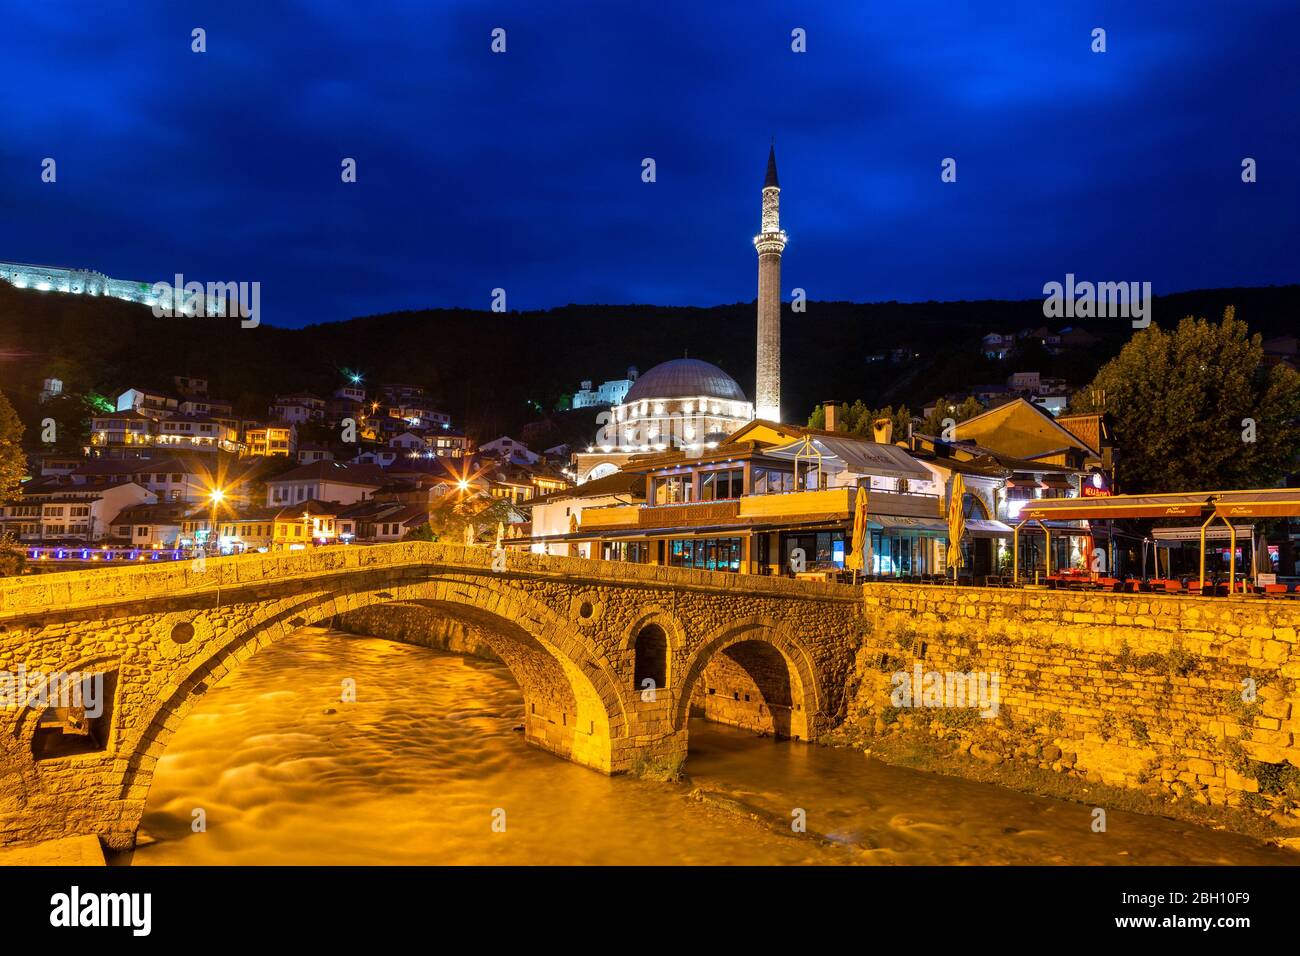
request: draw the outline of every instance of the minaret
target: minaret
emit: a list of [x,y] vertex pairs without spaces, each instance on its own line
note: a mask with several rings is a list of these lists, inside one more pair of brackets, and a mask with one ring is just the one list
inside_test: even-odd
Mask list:
[[779,225],[779,187],[773,143],[770,151],[762,197],[761,233],[753,239],[759,259],[757,308],[757,367],[755,397],[755,414],[757,418],[781,422],[780,384],[780,354],[781,350],[780,317],[781,301],[780,272],[781,256],[788,238]]

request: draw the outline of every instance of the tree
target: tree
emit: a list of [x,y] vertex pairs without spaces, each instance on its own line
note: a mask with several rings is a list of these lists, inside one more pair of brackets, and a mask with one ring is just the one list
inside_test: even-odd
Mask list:
[[959,403],[955,404],[942,397],[936,399],[933,410],[923,423],[922,430],[925,434],[942,438],[946,428],[945,421],[961,422],[982,413],[985,409],[978,399],[969,396]]
[[1293,467],[1300,430],[1300,374],[1283,364],[1264,369],[1260,335],[1252,335],[1229,306],[1220,324],[1188,316],[1171,332],[1153,324],[1135,334],[1118,355],[1100,369],[1091,384],[1080,391],[1069,410],[1108,412],[1119,449],[1118,478],[1126,492],[1163,492],[1272,486]]
[[[897,410],[890,406],[873,410],[859,400],[850,405],[841,405],[840,425],[838,430],[844,434],[874,440],[874,422],[883,418],[889,419],[893,424],[891,441],[897,442],[906,438],[911,420],[911,415],[906,405],[900,405]],[[825,407],[820,405],[809,415],[808,428],[825,429]]]
[[[16,413],[3,392],[0,392],[0,504],[17,493],[20,482],[26,476],[27,464],[21,445],[24,428]],[[10,535],[0,535],[0,577],[22,573],[24,555]]]
[[403,541],[420,541],[433,542],[438,540],[438,537],[428,522],[421,524],[407,532],[403,537]]
[[15,494],[22,479],[26,476],[27,464],[21,443],[24,427],[4,393],[0,390],[0,501],[4,501]]
[[464,544],[466,525],[470,526],[475,540],[486,531],[494,531],[499,523],[509,523],[515,515],[512,503],[506,499],[477,496],[461,498],[449,495],[436,507],[430,510],[428,523],[411,530],[403,540],[443,541],[452,544]]

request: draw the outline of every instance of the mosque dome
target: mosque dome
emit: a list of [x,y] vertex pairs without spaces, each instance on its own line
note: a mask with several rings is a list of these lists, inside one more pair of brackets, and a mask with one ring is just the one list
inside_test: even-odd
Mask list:
[[737,382],[723,370],[712,364],[696,359],[683,358],[662,363],[641,374],[625,397],[624,402],[631,403],[636,401],[706,397],[746,403],[747,398]]

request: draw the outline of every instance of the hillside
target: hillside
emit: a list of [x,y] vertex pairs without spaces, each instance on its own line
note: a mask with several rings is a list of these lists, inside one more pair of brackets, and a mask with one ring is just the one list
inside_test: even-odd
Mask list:
[[[243,330],[235,320],[155,318],[147,308],[113,300],[19,290],[0,282],[0,384],[31,429],[38,417],[36,399],[45,376],[62,377],[68,390],[113,393],[135,383],[170,389],[171,374],[208,377],[215,396],[230,398],[244,415],[261,416],[273,392],[305,388],[326,395],[340,382],[341,369],[360,369],[368,382],[399,381],[425,385],[460,426],[481,439],[521,430],[542,418],[584,379],[620,378],[629,364],[642,368],[685,354],[721,365],[752,395],[755,309],[753,302],[702,308],[572,305],[540,312],[496,313],[439,309],[368,316],[292,330],[267,326]],[[982,334],[1067,321],[1044,322],[1039,299],[1012,302],[880,303],[810,302],[805,314],[783,316],[783,390],[788,419],[801,420],[819,401],[862,399],[873,405],[904,402],[915,408],[937,394],[1004,380],[1013,365],[985,360],[977,348]],[[1199,291],[1156,298],[1153,314],[1160,325],[1192,313],[1218,318],[1226,304],[1265,337],[1295,331],[1300,313],[1300,285]],[[1075,322],[1102,338],[1099,345],[1060,356],[1026,355],[1022,362],[1079,384],[1122,345],[1132,329],[1124,319]],[[898,347],[921,353],[902,365],[868,364],[865,356]],[[556,434],[566,438],[582,420],[581,412],[558,416]]]

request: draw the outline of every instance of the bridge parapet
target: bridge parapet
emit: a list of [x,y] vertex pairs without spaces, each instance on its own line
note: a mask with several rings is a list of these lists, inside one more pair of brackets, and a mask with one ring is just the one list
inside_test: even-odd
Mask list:
[[504,572],[493,572],[493,549],[421,542],[405,542],[374,546],[334,546],[296,552],[277,552],[134,566],[0,578],[0,618],[53,610],[70,610],[245,587],[296,579],[316,579],[350,572],[425,567],[609,583],[727,591],[792,598],[825,599],[855,603],[861,600],[855,587],[774,577],[763,577],[507,551]]

